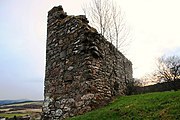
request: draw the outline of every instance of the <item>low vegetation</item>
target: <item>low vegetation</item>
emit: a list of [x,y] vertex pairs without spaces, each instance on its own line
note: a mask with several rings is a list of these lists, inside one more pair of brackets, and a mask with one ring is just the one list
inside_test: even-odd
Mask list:
[[115,100],[107,106],[105,107],[79,116],[68,119],[69,120],[176,120],[180,119],[180,91],[171,91],[169,92],[160,92],[152,93],[137,95],[128,96],[120,97]]
[[30,101],[32,102],[24,102],[11,104],[5,105],[0,105],[0,117],[11,118],[15,117],[14,116],[18,117],[29,116],[32,118],[38,118],[39,120],[40,116],[40,115],[42,107],[42,101],[38,101],[34,102]]
[[0,117],[11,118],[15,117],[14,116],[18,117],[22,116],[26,116],[28,114],[16,113],[0,113]]

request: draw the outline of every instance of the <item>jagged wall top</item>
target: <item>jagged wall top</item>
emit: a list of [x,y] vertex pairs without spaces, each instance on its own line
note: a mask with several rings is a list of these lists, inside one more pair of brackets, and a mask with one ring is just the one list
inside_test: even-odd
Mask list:
[[63,19],[63,17],[64,19],[67,15],[66,11],[65,13],[61,5],[54,7],[48,12],[48,17],[51,16],[55,15],[56,16]]
[[68,16],[66,12],[64,12],[63,8],[61,5],[54,7],[48,12],[48,18],[51,18],[47,20],[49,21],[47,22],[53,22],[48,20],[58,20],[56,19],[61,20],[62,20],[66,18],[69,18],[76,17],[76,19],[78,19],[82,21],[82,22],[88,24],[86,23],[90,23],[89,22],[86,17],[85,15],[81,15],[75,16],[72,15]]

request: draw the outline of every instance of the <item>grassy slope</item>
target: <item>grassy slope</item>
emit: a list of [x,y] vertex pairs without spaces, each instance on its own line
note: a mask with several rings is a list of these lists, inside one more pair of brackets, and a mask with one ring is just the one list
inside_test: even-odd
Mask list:
[[90,112],[80,116],[74,117],[68,120],[180,120],[180,91],[172,91],[170,92],[163,92],[144,94],[140,95],[136,95],[120,97],[116,100],[107,106],[103,108]]

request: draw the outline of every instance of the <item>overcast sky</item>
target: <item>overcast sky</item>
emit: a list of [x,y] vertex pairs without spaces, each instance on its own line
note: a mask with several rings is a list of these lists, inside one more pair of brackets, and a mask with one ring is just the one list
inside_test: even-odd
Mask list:
[[[43,99],[43,85],[45,72],[45,55],[47,14],[47,12],[54,6],[63,5],[64,10],[69,14],[74,15],[83,14],[81,7],[84,0],[77,0],[74,2],[71,0],[0,0],[0,99]],[[154,63],[156,58],[164,54],[180,55],[180,13],[179,0],[117,0],[121,8],[125,15],[132,39],[132,43],[130,45],[126,56],[133,62],[134,76],[135,78],[139,78],[150,72],[154,69],[155,65]]]

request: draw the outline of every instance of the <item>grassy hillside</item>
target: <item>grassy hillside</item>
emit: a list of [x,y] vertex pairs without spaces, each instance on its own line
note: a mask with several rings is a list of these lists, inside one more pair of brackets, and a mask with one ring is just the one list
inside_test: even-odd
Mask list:
[[120,97],[113,102],[107,106],[103,108],[87,113],[83,115],[71,118],[68,120],[180,120],[180,91],[172,91],[170,92],[163,92],[144,94],[140,95],[136,95]]

